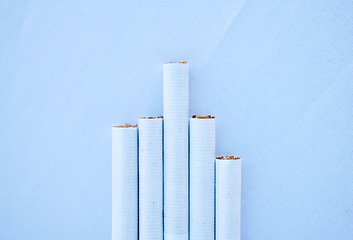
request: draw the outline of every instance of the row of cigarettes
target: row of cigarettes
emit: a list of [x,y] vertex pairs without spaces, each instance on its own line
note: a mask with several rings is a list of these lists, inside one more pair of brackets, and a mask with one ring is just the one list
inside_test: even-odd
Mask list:
[[215,157],[215,118],[210,115],[201,116],[195,115],[189,118],[189,65],[185,62],[178,63],[165,63],[163,69],[163,117],[144,117],[138,119],[138,125],[123,125],[113,127],[112,134],[113,145],[112,170],[112,240],[118,240],[189,240],[216,240],[240,239],[241,163],[241,159],[233,156]]

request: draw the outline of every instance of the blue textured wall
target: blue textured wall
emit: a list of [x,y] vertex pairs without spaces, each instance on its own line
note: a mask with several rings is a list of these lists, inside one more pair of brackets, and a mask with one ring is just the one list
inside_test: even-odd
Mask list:
[[136,123],[139,116],[162,114],[162,62],[187,60],[190,64],[190,114],[215,114],[217,121],[217,154],[235,154],[243,157],[242,240],[272,240],[276,239],[297,240],[353,240],[353,234],[353,24],[353,5],[351,1],[192,1],[55,1],[19,1],[1,0],[0,8],[0,239],[111,239],[111,126],[120,123]]

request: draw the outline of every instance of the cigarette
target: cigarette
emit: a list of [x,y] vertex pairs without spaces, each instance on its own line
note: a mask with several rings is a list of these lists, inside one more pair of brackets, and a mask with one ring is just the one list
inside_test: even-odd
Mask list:
[[231,239],[240,240],[240,227],[241,205],[241,158],[232,156],[226,156],[222,157],[217,157],[216,160],[216,240]]
[[138,239],[138,174],[137,165],[138,161],[137,148],[137,125],[126,125],[113,126],[112,131],[112,240]]
[[215,118],[210,115],[204,116],[198,116],[194,115],[190,120],[190,239],[197,240],[214,240],[214,172],[215,150]]
[[147,117],[139,118],[138,122],[139,128],[139,206],[139,240],[152,240],[163,239],[163,178],[162,139],[162,134],[163,118],[161,117]]
[[189,65],[185,62],[167,63],[163,65],[163,106],[164,128],[164,240],[188,240],[188,149],[188,131],[189,109]]

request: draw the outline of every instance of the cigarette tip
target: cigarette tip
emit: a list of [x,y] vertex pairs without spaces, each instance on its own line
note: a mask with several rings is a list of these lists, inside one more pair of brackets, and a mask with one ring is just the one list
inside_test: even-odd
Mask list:
[[223,160],[240,160],[241,158],[240,157],[228,156],[218,156],[220,157],[216,157],[216,159]]
[[141,117],[138,119],[163,119],[163,116],[158,116],[156,117]]
[[136,125],[124,124],[126,125],[118,125],[113,127],[122,128],[136,128],[137,127],[137,123]]
[[187,62],[185,61],[181,62],[167,62],[164,64],[174,64],[172,63],[176,64],[175,63],[183,64],[187,64]]
[[212,119],[216,117],[209,115],[208,115],[193,115],[192,118],[203,119]]

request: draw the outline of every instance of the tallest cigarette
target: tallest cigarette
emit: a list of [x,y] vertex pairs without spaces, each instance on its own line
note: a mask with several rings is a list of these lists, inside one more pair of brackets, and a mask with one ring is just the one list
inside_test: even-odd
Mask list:
[[188,129],[189,107],[189,65],[184,61],[183,63],[165,63],[163,67],[163,104],[164,126],[164,240],[188,240]]

